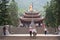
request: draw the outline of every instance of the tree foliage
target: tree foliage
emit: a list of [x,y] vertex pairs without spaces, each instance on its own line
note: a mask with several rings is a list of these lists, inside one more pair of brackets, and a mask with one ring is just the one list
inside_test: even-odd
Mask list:
[[15,27],[18,23],[18,11],[17,2],[16,4],[15,0],[12,0],[10,4],[11,5],[6,5],[9,4],[9,0],[0,0],[0,25],[15,25]]
[[10,17],[8,13],[8,5],[5,5],[10,2],[6,0],[0,0],[0,25],[3,25],[10,24],[10,22],[9,17]]
[[9,6],[9,10],[10,16],[13,16],[10,18],[12,22],[12,25],[17,26],[18,24],[18,8],[17,3],[13,0],[12,0]]
[[[60,6],[59,3],[57,3],[60,1],[56,0],[51,0],[50,2],[50,6],[49,4],[48,7],[46,9],[46,18],[45,22],[46,20],[46,25],[49,26],[54,27],[58,27],[60,25],[59,21],[60,23],[60,19],[59,16],[60,18],[59,12],[60,14],[60,8],[59,10]],[[57,2],[57,1],[58,1],[58,2]]]

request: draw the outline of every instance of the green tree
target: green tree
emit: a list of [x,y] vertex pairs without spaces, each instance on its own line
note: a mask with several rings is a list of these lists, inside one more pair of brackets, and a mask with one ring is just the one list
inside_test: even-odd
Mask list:
[[57,25],[60,25],[60,0],[55,0],[56,2],[56,13],[57,17],[56,15],[57,22]]
[[60,17],[59,13],[60,15],[60,8],[59,10],[60,6],[59,4],[60,2],[59,0],[51,0],[50,3],[49,7],[46,8],[46,25],[50,25],[52,27],[58,27],[60,24],[60,18],[58,17]]
[[16,0],[12,0],[9,6],[9,10],[10,16],[13,16],[10,18],[12,22],[12,25],[17,26],[18,24],[18,7],[16,2],[14,1]]
[[0,0],[0,25],[5,25],[10,24],[10,23],[9,16],[10,18],[8,11],[8,5],[6,4],[10,2],[7,0]]
[[56,18],[54,17],[57,17],[53,15],[55,15],[54,10],[55,12],[55,1],[53,0],[51,0],[50,5],[48,5],[48,7],[46,9],[46,25],[48,26],[55,27],[56,25]]

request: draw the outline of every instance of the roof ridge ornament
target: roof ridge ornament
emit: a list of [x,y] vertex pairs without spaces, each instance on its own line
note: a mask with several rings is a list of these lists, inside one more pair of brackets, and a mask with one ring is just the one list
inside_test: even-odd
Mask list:
[[29,11],[33,11],[33,4],[34,3],[30,4]]

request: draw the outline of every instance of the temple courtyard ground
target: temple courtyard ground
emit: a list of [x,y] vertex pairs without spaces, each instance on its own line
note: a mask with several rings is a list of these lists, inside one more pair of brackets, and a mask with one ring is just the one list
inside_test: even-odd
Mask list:
[[0,36],[0,40],[60,40],[60,35],[48,34],[44,35],[46,34],[37,34],[36,38],[31,37],[33,38],[29,37],[29,34],[11,34],[4,36],[5,35]]

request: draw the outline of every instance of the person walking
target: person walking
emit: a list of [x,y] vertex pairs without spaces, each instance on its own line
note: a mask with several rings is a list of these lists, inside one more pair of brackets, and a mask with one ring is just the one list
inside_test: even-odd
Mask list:
[[37,31],[34,27],[32,31],[33,35],[33,38],[36,38],[37,32]]
[[45,28],[44,30],[45,36],[47,33],[47,28]]
[[32,37],[32,27],[30,25],[29,29],[30,37]]
[[8,24],[6,30],[6,35],[9,35],[9,31]]
[[4,25],[3,30],[3,34],[6,35],[6,27]]
[[9,35],[9,25],[5,25],[3,28],[3,34],[5,35]]

